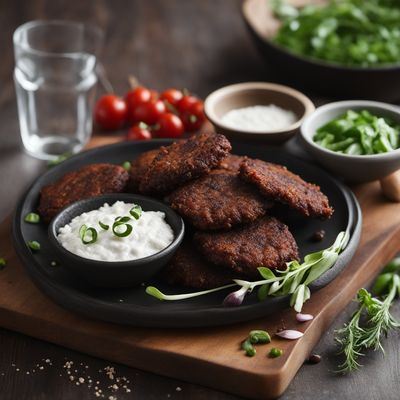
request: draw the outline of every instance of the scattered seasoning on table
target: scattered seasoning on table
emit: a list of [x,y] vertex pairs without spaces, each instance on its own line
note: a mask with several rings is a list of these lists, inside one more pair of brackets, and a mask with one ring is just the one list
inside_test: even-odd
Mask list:
[[323,229],[316,231],[312,236],[312,240],[315,242],[319,242],[323,240],[325,236],[325,230],[321,230]]
[[[131,382],[124,376],[119,376],[115,368],[107,365],[104,369],[97,370],[99,375],[103,375],[103,380],[100,376],[98,380],[94,379],[91,375],[89,366],[82,363],[78,365],[66,359],[64,365],[58,366],[66,372],[58,374],[60,378],[63,377],[74,386],[81,386],[85,385],[88,389],[93,389],[93,393],[96,398],[105,398],[109,400],[118,400],[117,393],[119,391],[123,393],[129,393],[133,390],[128,386]],[[55,368],[50,358],[42,358],[40,362],[35,364],[33,367],[27,370],[23,371],[13,363],[11,365],[15,372],[19,372],[34,377],[35,374],[44,373],[51,367]],[[180,388],[175,390],[179,391],[183,389]],[[4,377],[4,372],[0,374]],[[106,378],[104,381],[104,374]]]
[[53,267],[57,267],[58,265],[58,263],[57,262],[53,260],[53,261],[50,262],[50,265]]
[[307,363],[312,364],[318,364],[321,360],[321,356],[317,354],[311,354],[309,358],[307,359]]

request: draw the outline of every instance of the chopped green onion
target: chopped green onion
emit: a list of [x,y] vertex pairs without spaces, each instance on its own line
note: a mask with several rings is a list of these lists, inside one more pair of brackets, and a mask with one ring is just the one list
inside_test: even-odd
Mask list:
[[280,357],[283,353],[283,350],[282,350],[278,348],[272,348],[269,353],[269,357],[274,358]]
[[[82,243],[86,245],[89,244],[95,243],[97,239],[97,232],[95,228],[89,227],[88,228],[85,224],[80,227],[79,233]],[[86,239],[87,234],[90,234],[90,239]]]
[[39,251],[41,247],[40,243],[36,241],[28,241],[28,243],[27,243],[31,250],[35,251]]
[[107,230],[109,229],[109,225],[105,224],[100,221],[98,222],[100,226],[103,230]]
[[262,344],[269,343],[271,342],[271,338],[267,331],[259,330],[254,330],[249,333],[249,339],[252,344]]
[[123,217],[121,216],[119,216],[115,218],[115,223],[125,223],[131,220],[131,218],[127,216]]
[[130,211],[129,211],[132,216],[137,220],[139,219],[142,213],[142,209],[140,205],[134,205],[136,206],[132,207]]
[[128,161],[126,161],[122,163],[122,167],[127,171],[129,171],[131,168],[131,163]]
[[[130,220],[130,218],[128,217],[120,217],[120,220],[114,222],[113,227],[112,225],[112,230],[115,236],[120,237],[124,237],[129,236],[133,229],[132,225],[131,225],[126,222]],[[123,226],[124,226],[126,227],[124,231],[120,231],[118,228]]]
[[29,213],[25,216],[24,221],[28,223],[36,224],[40,222],[40,216],[36,213],[30,212],[32,213]]
[[5,258],[1,257],[0,260],[0,270],[4,269],[5,265],[6,267],[6,262]]
[[256,353],[256,349],[255,349],[250,341],[250,339],[249,338],[244,341],[243,341],[241,346],[242,348],[245,352],[247,357],[253,357]]
[[71,152],[67,152],[67,153],[62,154],[53,160],[48,161],[48,166],[51,167],[55,166],[60,164],[72,156],[72,154]]

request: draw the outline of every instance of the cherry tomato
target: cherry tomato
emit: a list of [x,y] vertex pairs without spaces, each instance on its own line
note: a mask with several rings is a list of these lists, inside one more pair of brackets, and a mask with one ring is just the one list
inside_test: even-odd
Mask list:
[[184,127],[183,123],[180,118],[176,115],[172,113],[165,113],[158,119],[158,125],[157,129],[153,132],[158,136],[164,138],[176,138],[181,136],[184,132]]
[[176,89],[172,88],[170,88],[161,93],[160,98],[162,100],[166,101],[173,106],[176,107],[177,103],[183,98],[183,93],[180,91]]
[[181,113],[185,113],[189,111],[191,106],[199,101],[199,99],[194,96],[190,95],[185,95],[177,102],[176,106],[177,110]]
[[188,107],[187,111],[181,113],[180,115],[184,125],[185,131],[192,132],[197,130],[201,128],[204,123],[206,119],[204,112],[203,106],[203,102],[200,100],[196,100],[198,101],[192,104]]
[[132,114],[135,108],[140,105],[149,102],[152,98],[152,92],[148,89],[144,87],[140,86],[138,86],[132,90],[127,93],[125,97],[125,101],[127,105],[128,109],[128,119],[132,121]]
[[108,94],[100,97],[96,104],[95,109],[95,121],[101,128],[109,130],[117,129],[122,127],[126,121],[127,115],[127,107],[125,101],[116,95]]
[[141,104],[133,110],[131,115],[134,122],[139,122],[141,121],[149,125],[154,125],[158,121],[162,114],[166,113],[166,106],[162,100],[152,100],[146,103]]
[[148,140],[152,139],[152,135],[148,128],[146,124],[140,123],[136,124],[130,128],[127,134],[127,140]]

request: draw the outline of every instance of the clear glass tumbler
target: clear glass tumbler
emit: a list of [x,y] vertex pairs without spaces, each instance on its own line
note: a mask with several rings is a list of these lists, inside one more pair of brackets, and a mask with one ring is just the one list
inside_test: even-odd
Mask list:
[[24,146],[28,153],[37,158],[51,160],[63,154],[79,152],[90,138],[92,130],[92,112],[97,81],[96,70],[96,58],[102,42],[102,32],[97,28],[79,23],[60,21],[33,21],[20,26],[13,35],[15,61],[14,78],[16,89],[21,136]]

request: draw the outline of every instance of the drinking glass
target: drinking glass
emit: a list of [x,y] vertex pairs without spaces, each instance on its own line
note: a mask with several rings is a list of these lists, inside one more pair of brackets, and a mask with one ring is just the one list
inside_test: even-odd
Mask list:
[[27,152],[37,158],[50,160],[65,154],[78,152],[89,141],[92,130],[92,112],[97,81],[96,70],[96,59],[102,40],[102,31],[92,26],[75,22],[59,21],[31,21],[17,28],[13,36],[15,60],[14,78],[16,90],[20,130],[23,144]]

